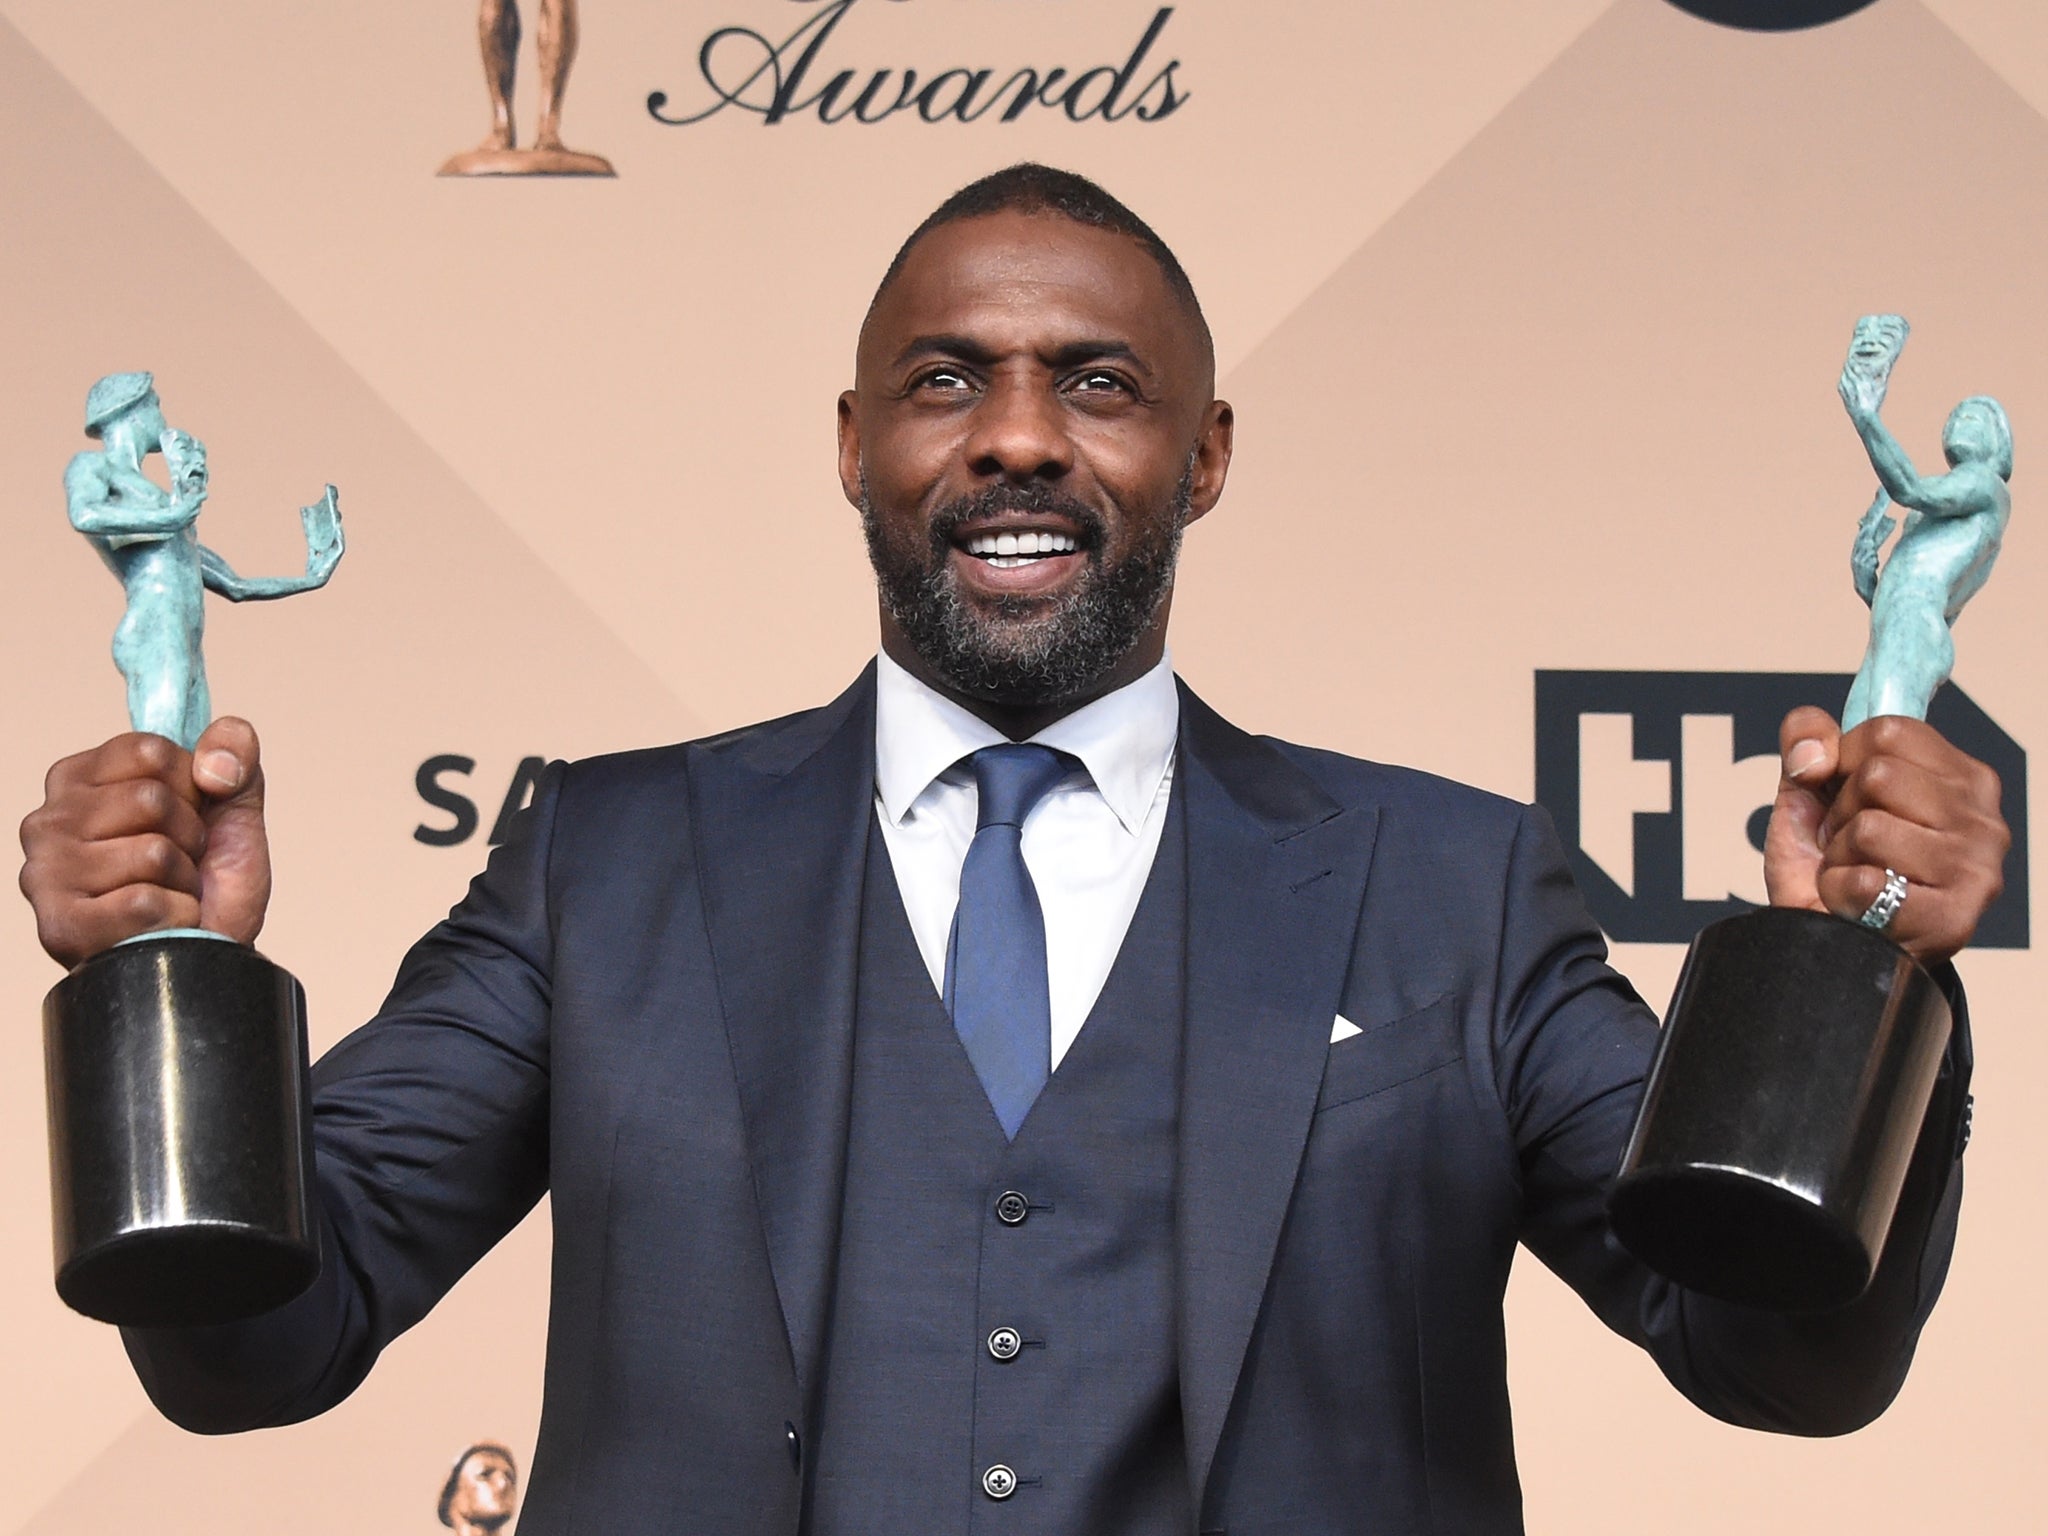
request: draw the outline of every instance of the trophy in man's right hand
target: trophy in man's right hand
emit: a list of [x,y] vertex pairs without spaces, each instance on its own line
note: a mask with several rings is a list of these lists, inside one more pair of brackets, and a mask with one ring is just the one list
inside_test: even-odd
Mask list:
[[[1863,1292],[1877,1267],[1953,1026],[1948,1001],[1921,959],[1943,959],[1969,935],[1945,931],[1948,909],[1975,911],[1995,892],[1943,884],[1986,880],[1981,859],[1938,868],[1939,844],[1901,810],[1916,801],[1982,824],[1980,843],[2002,847],[1996,779],[1920,723],[1955,660],[1949,626],[1992,569],[2009,515],[2013,441],[2002,407],[1984,395],[1957,405],[1943,434],[1948,473],[1923,479],[1878,415],[1908,327],[1898,315],[1859,320],[1838,388],[1882,485],[1851,545],[1852,579],[1871,610],[1870,639],[1839,727],[1811,710],[1810,764],[1788,762],[1765,857],[1774,905],[1711,925],[1693,941],[1608,1208],[1617,1237],[1645,1263],[1694,1290],[1785,1311],[1840,1306]],[[1880,565],[1894,503],[1907,509],[1898,542]]]

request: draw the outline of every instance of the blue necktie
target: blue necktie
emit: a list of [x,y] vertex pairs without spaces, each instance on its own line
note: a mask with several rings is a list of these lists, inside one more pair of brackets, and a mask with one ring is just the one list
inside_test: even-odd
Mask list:
[[1050,1023],[1046,941],[1041,906],[1021,852],[1021,827],[1033,807],[1069,771],[1069,760],[1047,746],[1007,744],[979,750],[969,760],[978,788],[978,827],[965,857],[946,967],[945,1005],[1007,1138],[1013,1138],[1050,1075]]

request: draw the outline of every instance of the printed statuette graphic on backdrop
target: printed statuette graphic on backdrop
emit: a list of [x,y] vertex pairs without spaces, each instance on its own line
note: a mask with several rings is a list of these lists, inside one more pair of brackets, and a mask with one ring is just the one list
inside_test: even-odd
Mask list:
[[[311,1284],[321,1260],[313,1214],[305,998],[297,980],[249,946],[199,929],[171,929],[138,936],[82,961],[46,995],[43,1012],[56,1287],[65,1303],[88,1316],[135,1327],[236,1321],[279,1306]],[[113,643],[134,727],[192,750],[211,717],[201,646],[206,590],[238,602],[283,597],[325,585],[345,547],[334,486],[303,511],[306,570],[298,577],[244,578],[198,541],[194,524],[209,492],[208,458],[198,439],[168,427],[149,372],[105,375],[88,391],[85,430],[104,446],[74,455],[64,475],[70,519],[123,583],[128,602]],[[145,460],[160,451],[168,468],[168,491],[144,473]]]
[[513,1455],[502,1443],[481,1441],[468,1447],[456,1460],[442,1488],[437,1507],[438,1522],[461,1536],[493,1536],[511,1521],[515,1512],[518,1475]]
[[[1998,556],[2010,510],[2009,480],[2014,463],[2010,424],[1999,402],[1987,396],[1972,396],[1954,407],[1943,430],[1948,473],[1924,479],[1879,417],[1893,367],[1910,331],[1906,321],[1897,315],[1870,315],[1857,323],[1837,388],[1880,480],[1880,488],[1858,527],[1850,558],[1856,591],[1872,611],[1869,641],[1840,723],[1846,730],[1880,714],[1925,719],[1933,696],[1950,675],[1955,661],[1950,629],[1963,607],[1985,583]],[[1887,511],[1894,502],[1908,509],[1898,541],[1880,567],[1880,551],[1898,523]]]
[[563,102],[580,35],[579,0],[537,0],[537,66],[541,104],[534,147],[519,149],[513,117],[513,94],[522,29],[518,0],[479,0],[478,29],[486,83],[494,119],[489,137],[475,149],[454,154],[440,167],[439,176],[614,176],[614,167],[603,157],[566,148],[559,134]]
[[[296,577],[254,578],[239,576],[220,556],[198,542],[195,521],[210,492],[206,449],[195,437],[167,426],[151,373],[110,374],[95,382],[87,396],[85,432],[104,446],[74,455],[64,475],[70,522],[96,549],[125,588],[128,606],[114,636],[113,657],[126,682],[132,728],[164,736],[190,751],[212,716],[202,654],[205,590],[235,602],[277,599],[324,586],[341,558],[344,542],[335,486],[328,485],[321,501],[300,509],[307,552],[304,574]],[[145,459],[161,451],[172,483],[163,491],[143,472]]]

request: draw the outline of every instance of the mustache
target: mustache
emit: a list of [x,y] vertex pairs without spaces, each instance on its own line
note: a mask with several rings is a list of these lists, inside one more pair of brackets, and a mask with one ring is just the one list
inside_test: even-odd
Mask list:
[[944,562],[959,529],[968,522],[1006,513],[1019,513],[1057,516],[1073,525],[1083,554],[1099,552],[1107,537],[1107,523],[1096,509],[1051,485],[1036,483],[1026,485],[998,484],[945,503],[934,512],[928,533],[934,562]]

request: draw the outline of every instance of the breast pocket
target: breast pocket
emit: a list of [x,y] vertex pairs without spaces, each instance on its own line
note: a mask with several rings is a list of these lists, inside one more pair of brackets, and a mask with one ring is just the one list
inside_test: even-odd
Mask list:
[[1464,1047],[1457,1026],[1456,995],[1447,993],[1414,1012],[1371,1027],[1330,1046],[1317,1107],[1318,1113],[1380,1093],[1462,1060]]

